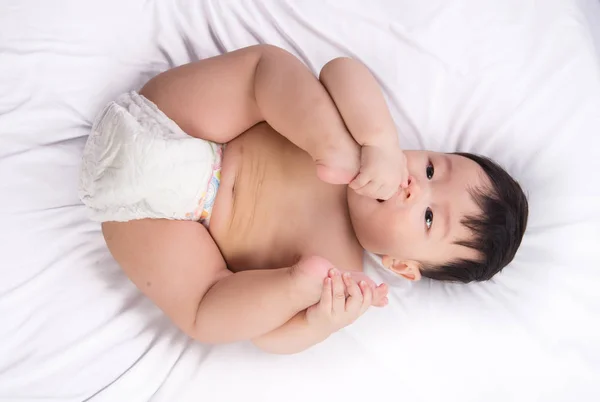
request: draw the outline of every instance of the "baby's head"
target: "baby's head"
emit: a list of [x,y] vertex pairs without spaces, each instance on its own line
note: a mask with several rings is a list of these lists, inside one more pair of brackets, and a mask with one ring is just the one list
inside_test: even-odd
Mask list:
[[382,261],[385,266],[408,279],[417,280],[423,276],[439,280],[464,282],[483,281],[491,278],[512,260],[521,242],[527,224],[528,204],[521,187],[508,173],[490,159],[470,154],[447,154],[424,151],[405,151],[410,176],[409,187],[383,202],[358,195],[352,190],[348,189],[348,201],[352,223],[358,239],[366,250],[382,256]]

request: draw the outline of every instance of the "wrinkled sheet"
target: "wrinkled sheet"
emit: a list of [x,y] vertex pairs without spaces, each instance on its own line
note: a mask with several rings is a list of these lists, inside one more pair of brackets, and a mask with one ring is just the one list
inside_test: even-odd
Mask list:
[[[331,0],[148,1],[0,0],[0,401],[84,401],[310,401],[382,398],[410,401],[600,401],[600,301],[597,288],[600,281],[600,190],[598,158],[600,123],[600,61],[594,43],[594,1],[535,0],[391,0],[374,2]],[[383,87],[404,148],[479,152],[499,160],[528,190],[531,210],[529,230],[515,261],[490,283],[462,286],[423,281],[414,285],[390,277],[367,255],[367,272],[394,285],[388,308],[370,311],[357,322],[306,353],[292,356],[267,356],[246,343],[215,347],[194,343],[178,331],[126,278],[105,249],[99,225],[90,221],[76,193],[81,152],[93,120],[104,104],[126,90],[137,89],[150,77],[170,67],[256,43],[270,43],[284,47],[300,57],[315,73],[331,58],[343,55],[357,57],[370,67]]]

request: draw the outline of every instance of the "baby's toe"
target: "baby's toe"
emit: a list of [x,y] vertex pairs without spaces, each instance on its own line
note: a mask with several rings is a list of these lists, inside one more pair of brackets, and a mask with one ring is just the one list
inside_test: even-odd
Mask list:
[[373,292],[373,305],[378,306],[384,306],[388,303],[386,303],[388,291],[388,288],[386,284],[381,284],[375,288]]

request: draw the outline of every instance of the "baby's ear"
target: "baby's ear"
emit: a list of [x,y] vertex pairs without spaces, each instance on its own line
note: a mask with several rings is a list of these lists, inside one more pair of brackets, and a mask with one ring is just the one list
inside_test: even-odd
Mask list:
[[421,275],[420,268],[421,264],[419,262],[412,260],[399,260],[395,259],[385,254],[382,258],[382,262],[384,266],[399,275],[409,280],[413,281],[417,281],[421,279]]

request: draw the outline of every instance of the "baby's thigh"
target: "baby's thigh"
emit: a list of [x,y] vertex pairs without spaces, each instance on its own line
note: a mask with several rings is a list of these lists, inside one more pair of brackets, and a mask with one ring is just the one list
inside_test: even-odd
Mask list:
[[198,306],[204,295],[211,286],[224,277],[232,274],[227,268],[224,260],[217,246],[205,227],[196,222],[158,219],[141,219],[127,222],[106,222],[102,224],[103,234],[109,249],[113,256],[133,283],[174,321],[182,329],[194,322]]

